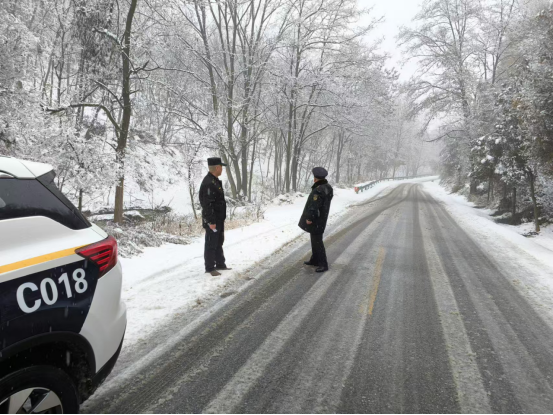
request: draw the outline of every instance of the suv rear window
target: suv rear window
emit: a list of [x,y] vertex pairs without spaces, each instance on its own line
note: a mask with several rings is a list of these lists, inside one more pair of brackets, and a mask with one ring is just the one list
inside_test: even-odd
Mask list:
[[53,180],[55,176],[54,171],[34,179],[0,178],[0,220],[37,216],[45,216],[62,224],[73,230],[84,229],[91,226],[87,220],[69,200],[63,195],[55,185]]

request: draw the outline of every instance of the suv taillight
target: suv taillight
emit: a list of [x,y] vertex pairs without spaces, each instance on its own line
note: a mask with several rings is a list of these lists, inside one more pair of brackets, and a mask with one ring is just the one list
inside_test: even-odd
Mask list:
[[98,278],[103,276],[117,264],[118,256],[117,242],[111,235],[109,237],[99,242],[77,249],[75,253],[93,262],[98,265],[100,270]]

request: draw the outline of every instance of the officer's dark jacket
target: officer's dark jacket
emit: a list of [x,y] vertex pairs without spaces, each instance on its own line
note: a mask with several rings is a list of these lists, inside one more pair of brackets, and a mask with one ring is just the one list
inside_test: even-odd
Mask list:
[[217,177],[210,173],[208,173],[204,178],[201,184],[199,192],[199,198],[202,209],[202,218],[203,226],[206,227],[210,224],[215,224],[224,221],[226,218],[226,203],[222,183]]
[[[314,234],[322,234],[325,230],[330,208],[332,197],[333,199],[333,190],[330,184],[328,184],[327,180],[319,180],[313,185],[298,226],[307,232]],[[305,220],[313,222],[312,224],[308,225]]]

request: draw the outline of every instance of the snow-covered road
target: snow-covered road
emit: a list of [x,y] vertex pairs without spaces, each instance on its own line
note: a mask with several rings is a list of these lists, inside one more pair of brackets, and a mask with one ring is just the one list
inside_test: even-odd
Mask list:
[[[203,254],[204,245],[203,238],[198,238],[188,245],[177,245],[169,244],[155,248],[146,248],[144,254],[130,259],[121,258],[124,273],[123,298],[128,308],[128,324],[123,352],[146,339],[158,328],[176,315],[184,313],[191,308],[200,306],[207,301],[227,291],[235,284],[236,280],[244,277],[262,261],[296,238],[309,238],[297,225],[306,199],[298,194],[292,197],[293,204],[281,203],[276,199],[265,211],[263,220],[248,226],[226,231],[224,248],[227,264],[233,270],[224,272],[220,277],[213,277],[204,273]],[[402,183],[426,181],[430,178],[422,178],[409,180],[381,182],[367,191],[357,194],[351,189],[335,189],[335,196],[332,202],[329,223],[335,224],[342,220],[350,206],[367,201],[382,192],[387,192]]]
[[313,269],[301,265],[307,254],[307,243],[292,244],[283,257],[273,253],[253,271],[256,279],[246,284],[237,293],[220,302],[186,329],[173,319],[174,333],[158,348],[109,380],[83,408],[88,412],[295,413],[313,412],[366,413],[450,413],[550,413],[553,409],[553,297],[551,264],[533,248],[543,246],[530,239],[519,240],[514,230],[494,224],[486,214],[442,190],[435,184],[402,184],[337,218],[326,239],[331,270],[323,275],[314,274]]

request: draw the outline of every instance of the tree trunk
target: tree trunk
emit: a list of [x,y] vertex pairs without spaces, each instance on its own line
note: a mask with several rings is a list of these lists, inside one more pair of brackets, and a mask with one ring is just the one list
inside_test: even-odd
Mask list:
[[194,204],[194,199],[195,193],[194,184],[189,179],[189,192],[191,203],[192,210],[193,210],[194,217],[197,221],[198,218]]
[[291,175],[292,189],[295,193],[297,191],[298,177],[298,166],[299,162],[300,148],[296,145],[293,152],[292,162]]
[[53,103],[53,98],[54,80],[54,69],[52,65],[52,70],[50,74],[50,87],[49,102],[51,106]]
[[290,174],[291,178],[290,177],[291,186],[287,186],[287,193],[291,190],[295,192],[296,191],[297,171],[297,167],[298,161],[294,154],[292,158],[291,163],[291,170]]
[[275,148],[274,169],[273,181],[274,185],[275,195],[279,194],[281,189],[280,190],[281,178],[281,160],[276,141],[276,135],[275,138]]
[[[263,167],[261,159],[261,157],[258,157],[258,161],[260,170],[261,186],[262,191],[264,191],[265,185],[265,180],[263,172]],[[250,183],[250,190],[251,188],[251,181]]]
[[[235,198],[239,196],[239,193],[242,188],[242,180],[240,170],[240,166],[236,157],[235,156],[236,154],[234,149],[233,130],[233,110],[232,106],[233,96],[232,89],[229,93],[227,100],[227,136],[228,144],[230,155],[230,161],[234,169],[236,176],[236,185],[232,192]],[[232,83],[229,89],[233,88]],[[231,169],[227,169],[228,172]]]
[[471,178],[470,183],[470,187],[469,191],[470,195],[475,195],[476,193],[477,188],[477,184],[476,180],[475,180]]
[[220,153],[223,163],[227,164],[227,168],[226,166],[225,169],[231,187],[231,191],[234,198],[237,194],[237,188],[234,179],[230,163],[224,151],[222,149]]
[[285,171],[285,184],[287,194],[290,190],[291,171],[292,157],[292,143],[293,137],[292,130],[293,110],[293,106],[292,101],[289,105],[289,113],[288,126],[286,148],[286,157],[285,164],[286,162]]
[[123,217],[124,195],[124,175],[120,176],[118,184],[116,185],[115,200],[114,222],[120,224],[123,222]]
[[534,217],[535,230],[536,232],[540,232],[539,218],[539,209],[537,204],[537,200],[535,194],[535,176],[532,171],[528,173],[529,181],[530,185],[531,197],[533,203]]
[[[257,138],[256,138],[253,143],[252,156],[250,168],[249,182],[248,187],[248,191],[247,198],[248,196],[248,201],[251,202],[251,192],[253,176],[254,168],[254,163],[256,155],[255,153],[256,151]],[[262,177],[262,173],[261,171],[261,175]]]
[[513,187],[513,191],[512,210],[512,224],[514,224],[514,221],[516,213],[516,206],[517,194],[516,187]]
[[83,204],[83,191],[81,188],[79,191],[78,205],[78,209],[81,213],[82,212]]
[[242,185],[242,193],[245,198],[249,196],[248,189],[248,159],[249,147],[246,142],[247,137],[247,127],[243,126],[242,129],[242,134],[246,134],[243,138],[241,145],[242,146],[241,151],[241,161],[242,167],[241,165],[242,181],[241,179]]
[[341,138],[339,135],[338,140],[337,154],[336,165],[336,183],[340,183],[340,170],[341,158],[343,150],[343,143]]
[[129,9],[126,21],[123,47],[121,52],[123,69],[122,74],[122,91],[123,107],[121,123],[121,130],[118,137],[117,154],[117,159],[120,170],[119,174],[120,178],[116,190],[114,216],[114,222],[120,224],[123,222],[124,192],[124,172],[125,156],[132,112],[132,106],[130,98],[131,92],[131,73],[130,50],[132,24],[138,0],[132,0]]

